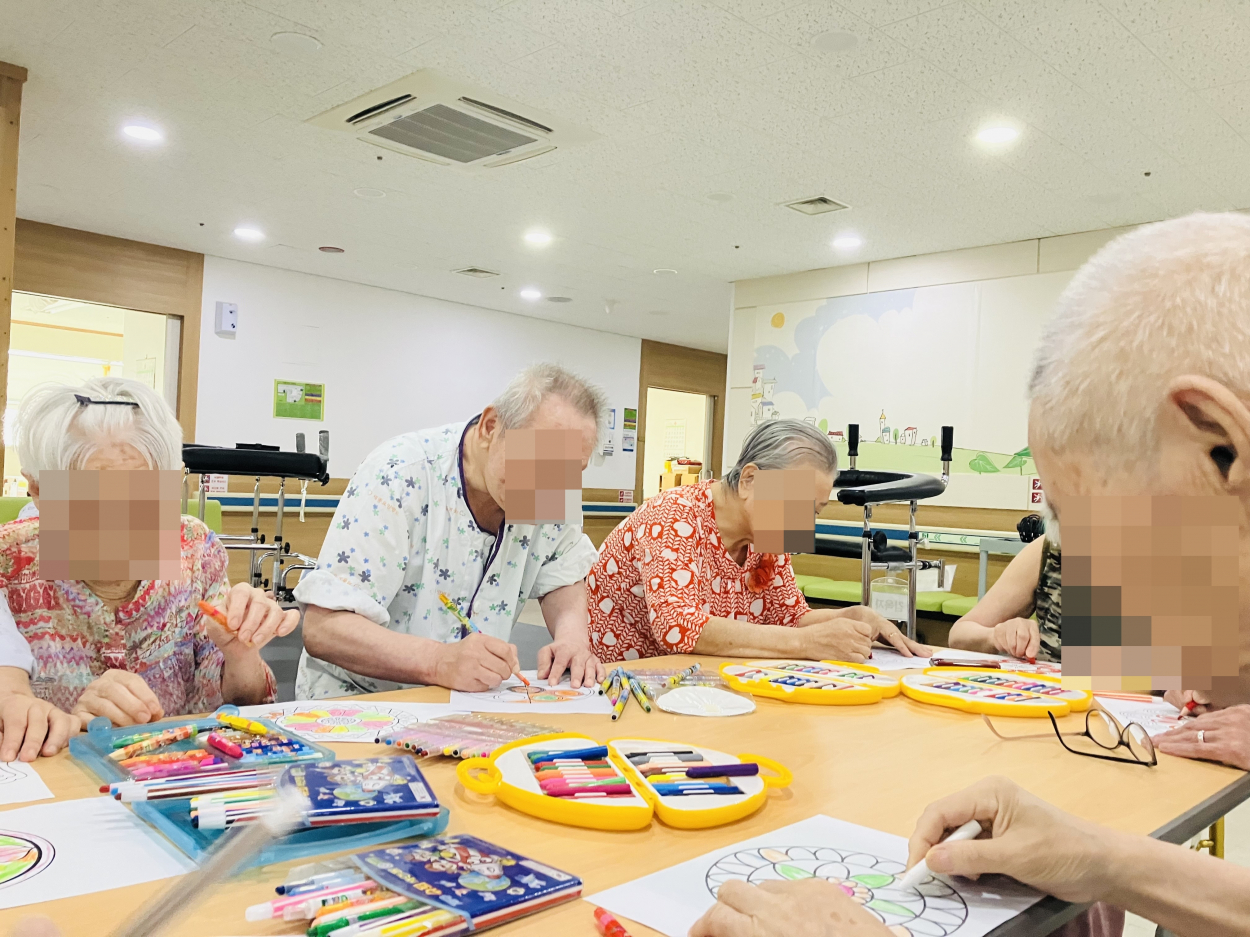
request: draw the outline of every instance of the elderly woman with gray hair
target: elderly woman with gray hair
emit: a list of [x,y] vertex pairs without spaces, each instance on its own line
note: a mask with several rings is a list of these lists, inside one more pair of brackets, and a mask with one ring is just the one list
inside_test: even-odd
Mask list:
[[810,610],[797,587],[788,551],[813,538],[814,519],[828,503],[837,470],[835,450],[826,435],[800,420],[774,420],[756,426],[744,441],[737,464],[721,479],[670,489],[648,500],[608,536],[587,579],[593,648],[602,661],[615,661],[682,653],[865,661],[876,638],[885,639],[905,655],[928,654],[928,649],[907,639],[893,624],[866,607]]
[[[250,705],[274,699],[274,679],[258,648],[297,627],[298,612],[283,610],[260,589],[228,582],[226,552],[212,532],[194,517],[181,517],[179,555],[160,558],[180,574],[163,580],[42,578],[41,567],[58,563],[57,549],[40,551],[40,516],[0,526],[0,588],[7,603],[0,602],[0,762],[54,754],[93,718],[106,715],[115,725],[143,724],[170,715],[208,711],[225,702]],[[40,502],[40,482],[51,472],[91,472],[100,488],[113,487],[109,473],[181,470],[181,429],[165,400],[137,381],[96,377],[79,387],[47,384],[26,395],[18,414],[18,451],[33,500]],[[58,531],[60,541],[79,536],[103,544],[110,533],[101,507],[74,502],[63,504],[70,532]],[[121,533],[133,544],[147,505],[132,501],[128,508],[131,527]],[[200,601],[225,611],[225,627],[202,613]],[[136,557],[100,556],[101,570],[115,562]],[[74,512],[87,522],[81,532]]]

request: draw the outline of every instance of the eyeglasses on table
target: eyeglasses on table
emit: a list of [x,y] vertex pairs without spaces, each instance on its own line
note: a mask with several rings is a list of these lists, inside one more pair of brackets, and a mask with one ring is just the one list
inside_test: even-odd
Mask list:
[[[1083,756],[1150,767],[1157,766],[1157,755],[1153,744],[1146,730],[1138,723],[1128,723],[1121,729],[1111,716],[1102,709],[1091,708],[1086,711],[1085,728],[1083,732],[1061,732],[1053,713],[1047,713],[1055,735],[1067,751]],[[1049,738],[1050,733],[1038,733],[1022,735],[1004,735],[995,726],[988,715],[982,714],[982,718],[991,731],[1000,739],[1008,741],[1028,739]],[[1086,751],[1071,746],[1067,739],[1088,738],[1104,752]],[[1107,753],[1117,751],[1122,748],[1127,749],[1130,758]]]

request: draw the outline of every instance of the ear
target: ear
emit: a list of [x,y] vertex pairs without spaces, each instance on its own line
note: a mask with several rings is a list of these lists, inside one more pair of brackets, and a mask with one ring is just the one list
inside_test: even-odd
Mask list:
[[483,411],[477,425],[478,431],[489,441],[497,435],[502,436],[503,428],[498,413],[493,406],[487,406]]
[[749,495],[753,496],[754,488],[754,482],[758,473],[758,467],[753,463],[749,463],[741,470],[736,493],[739,498],[745,498]]
[[22,475],[26,478],[28,485],[28,492],[37,509],[39,506],[39,482],[31,478],[29,474],[22,472]]
[[1250,495],[1250,409],[1231,391],[1218,381],[1195,375],[1183,375],[1170,382],[1166,398],[1170,418],[1165,422],[1187,443],[1201,447],[1207,460],[1207,468],[1216,478],[1218,486],[1243,496]]

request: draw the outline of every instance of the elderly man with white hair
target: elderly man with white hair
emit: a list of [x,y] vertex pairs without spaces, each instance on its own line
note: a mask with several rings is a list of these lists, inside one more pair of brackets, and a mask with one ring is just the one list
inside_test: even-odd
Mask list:
[[[537,598],[553,642],[539,651],[538,676],[557,683],[567,668],[574,686],[590,686],[602,679],[603,667],[589,647],[585,576],[598,555],[580,525],[580,477],[606,425],[607,407],[603,391],[559,366],[540,363],[524,370],[493,403],[471,420],[401,435],[380,445],[361,464],[341,499],[314,570],[302,579],[294,595],[306,608],[297,694],[305,699],[382,691],[423,684],[472,691],[496,687],[519,667],[515,648],[506,641],[526,599]],[[562,481],[545,481],[567,515],[564,522],[545,522],[535,514],[534,473],[559,464]],[[534,453],[535,433],[564,441],[560,453]],[[439,596],[444,594],[477,629],[469,634]],[[528,472],[530,491],[527,504],[520,476]],[[505,457],[508,461],[511,484],[505,487]]]
[[[1214,569],[1234,552],[1239,636],[1234,672],[1199,698],[1215,709],[1162,737],[1159,749],[1174,749],[1177,735],[1187,739],[1185,752],[1250,769],[1250,623],[1250,218],[1240,214],[1197,214],[1137,229],[1108,244],[1074,276],[1044,334],[1030,383],[1029,441],[1048,499],[1059,520],[1094,496],[1211,496],[1228,505],[1228,523],[1237,529],[1235,548],[1223,552],[1216,536],[1189,540],[1184,562]],[[1065,814],[1003,778],[990,778],[928,807],[910,841],[910,864],[925,858],[930,871],[969,876],[999,872],[1067,901],[1101,903],[1098,915],[1073,921],[1075,933],[1115,933],[1120,926],[1109,906],[1141,915],[1180,936],[1250,935],[1250,869],[1142,836],[1127,834]],[[889,934],[833,885],[797,882],[721,888],[718,904],[693,927],[689,937],[790,937]],[[1146,577],[1119,576],[1130,564],[1150,561],[1126,553],[1101,564],[1096,554],[1082,577],[1095,583],[1117,578],[1122,608],[1177,621],[1177,609],[1149,591],[1155,581],[1176,571],[1147,566]],[[1190,583],[1189,627],[1212,630],[1212,587]],[[945,835],[974,818],[986,831],[976,840],[943,844]],[[1114,555],[1125,538],[1109,535],[1101,546]]]
[[[36,516],[0,527],[0,737],[0,762],[53,754],[92,719],[103,715],[117,725],[143,724],[166,716],[209,711],[226,702],[249,705],[274,699],[274,678],[258,652],[273,637],[290,633],[298,623],[298,612],[283,610],[260,590],[245,583],[228,586],[226,551],[210,530],[194,517],[181,517],[179,576],[153,580],[81,580],[41,578],[40,518]],[[105,377],[77,386],[44,384],[26,395],[18,411],[17,449],[32,497],[39,503],[41,478],[51,471],[119,472],[141,470],[181,470],[181,429],[170,407],[150,389],[136,381]],[[201,613],[200,602],[225,608],[226,627]]]

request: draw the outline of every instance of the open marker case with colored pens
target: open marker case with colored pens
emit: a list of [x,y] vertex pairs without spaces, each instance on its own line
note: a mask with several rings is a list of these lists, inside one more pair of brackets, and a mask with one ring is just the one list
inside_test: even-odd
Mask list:
[[[502,747],[487,758],[467,759],[458,766],[457,777],[467,790],[491,796],[524,813],[563,824],[602,830],[634,830],[646,827],[656,815],[669,826],[690,829],[718,826],[755,813],[765,804],[768,788],[789,786],[792,774],[777,762],[755,755],[734,755],[701,746],[656,740],[616,739],[601,744],[584,735],[562,733],[522,740]],[[564,751],[577,756],[563,761],[574,764],[573,775],[583,771],[587,763],[579,753],[603,751],[605,756],[594,755],[588,772],[596,783],[606,783],[610,790],[626,789],[621,793],[563,796],[546,793],[542,782],[543,766],[563,760],[547,755]],[[748,762],[772,773],[726,778],[714,775],[705,781],[650,781],[646,775],[661,767],[661,761],[677,772],[687,765],[738,766]]]
[[[447,827],[449,813],[444,807],[436,818],[394,820],[298,830],[271,845],[246,864],[250,867],[309,857],[340,850],[361,849],[410,837],[435,835]],[[110,757],[115,740],[142,732],[154,732],[193,724],[207,731],[161,748],[160,752],[201,750],[209,729],[218,728],[217,713],[238,716],[238,708],[227,703],[208,717],[171,719],[147,725],[116,728],[104,717],[91,721],[87,732],[70,740],[70,753],[80,764],[106,784],[131,779],[130,773]],[[162,833],[197,863],[225,831],[200,829],[190,822],[189,796],[161,800],[139,801],[129,804],[137,816]],[[333,761],[338,757],[331,749],[295,737],[268,720],[257,719],[276,737],[292,741],[288,752],[275,752],[265,758],[238,759],[219,751],[213,753],[231,768],[272,768],[277,774],[290,764]]]
[[783,660],[755,660],[742,663],[727,663],[720,666],[720,673],[730,687],[753,695],[800,703],[828,705],[861,705],[875,703],[885,698],[896,696],[900,691],[900,680],[868,665],[829,661]]
[[1092,694],[1084,690],[1070,690],[1063,687],[1061,678],[1037,674],[1022,674],[997,669],[940,667],[927,669],[919,674],[910,674],[902,677],[902,691],[905,696],[924,703],[989,715],[1021,717],[1045,717],[1049,712],[1059,717],[1075,712],[1083,712],[1091,706]]

